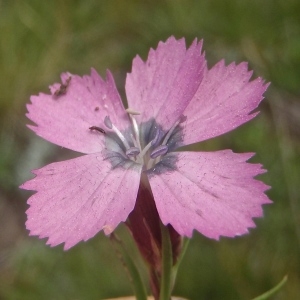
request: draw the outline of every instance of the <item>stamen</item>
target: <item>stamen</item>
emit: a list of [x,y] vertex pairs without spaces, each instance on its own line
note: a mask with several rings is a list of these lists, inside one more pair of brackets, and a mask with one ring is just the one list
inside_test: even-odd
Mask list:
[[126,111],[128,114],[133,115],[140,115],[140,112],[134,110],[130,108],[127,108]]
[[152,146],[152,141],[150,141],[144,148],[140,154],[140,157],[143,157]]
[[140,150],[141,148],[139,133],[139,130],[137,122],[135,118],[131,115],[130,116],[133,126],[134,134],[135,134],[135,138],[137,142],[137,146],[138,146]]
[[134,146],[138,148],[138,144],[134,136],[132,135],[134,134],[130,134],[131,139],[134,145]]
[[109,117],[110,116],[106,116],[104,120],[104,124],[105,124],[107,128],[112,129],[117,135],[123,143],[126,149],[128,150],[130,147],[127,141],[124,136],[118,129],[111,121]]
[[170,137],[174,130],[177,126],[179,124],[185,121],[187,117],[183,115],[182,115],[177,122],[176,121],[168,132],[162,143],[162,145],[166,145]]
[[[137,121],[135,116],[139,113],[131,109],[127,109],[128,114],[131,121],[131,125],[129,129],[124,133],[119,130],[112,122],[109,116],[105,116],[104,122],[105,126],[116,134],[123,144],[126,150],[120,154],[126,159],[132,160],[139,164],[142,164],[145,169],[150,169],[154,167],[160,161],[164,155],[168,153],[169,149],[168,143],[170,138],[173,136],[177,126],[186,120],[186,117],[182,116],[177,120],[166,134],[165,133],[158,124],[154,123],[154,126],[150,132],[146,130],[147,135],[146,138],[142,136],[142,141],[140,141],[140,129]],[[96,130],[100,132],[105,133],[103,129],[99,127],[94,126],[89,128],[92,130]],[[151,136],[147,134],[151,132]],[[148,145],[145,146],[144,142]],[[149,142],[149,138],[151,139]]]
[[104,120],[104,123],[107,128],[112,129],[112,123],[109,116],[106,116]]
[[157,146],[160,141],[162,137],[162,131],[158,128],[157,127],[156,132],[154,138],[151,143],[153,144],[151,145],[155,147],[156,146]]
[[160,145],[151,152],[150,157],[153,159],[157,158],[159,156],[166,154],[168,151],[168,146],[164,145]]
[[92,126],[88,128],[91,130],[95,130],[100,132],[104,134],[106,134],[105,130],[99,127],[95,126]]
[[126,155],[129,157],[135,157],[140,153],[140,149],[136,147],[131,147],[127,150],[126,151]]

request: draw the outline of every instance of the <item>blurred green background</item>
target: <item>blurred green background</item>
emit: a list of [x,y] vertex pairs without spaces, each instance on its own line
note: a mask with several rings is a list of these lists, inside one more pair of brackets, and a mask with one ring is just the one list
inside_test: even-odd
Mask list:
[[[174,293],[190,299],[250,299],[269,289],[281,280],[284,275],[289,275],[288,283],[273,299],[299,299],[300,291],[300,171],[299,146],[300,120],[300,0],[220,0],[186,1],[180,0],[158,1],[110,0],[54,1],[0,1],[0,220],[0,299],[100,299],[132,294],[128,277],[112,247],[110,242],[102,233],[86,243],[81,243],[65,253],[60,246],[52,248],[45,245],[45,241],[30,237],[24,228],[26,201],[30,193],[18,189],[18,185],[31,177],[30,170],[56,160],[70,157],[70,151],[63,150],[37,137],[26,128],[25,105],[29,100],[30,95],[48,91],[48,84],[60,81],[59,74],[65,70],[82,75],[90,72],[90,67],[95,67],[103,76],[107,67],[113,72],[120,92],[123,96],[126,72],[130,71],[133,57],[138,53],[145,60],[150,47],[156,47],[158,42],[172,35],[186,38],[188,45],[195,37],[204,39],[204,47],[210,67],[224,57],[227,63],[247,61],[255,76],[261,76],[272,83],[261,106],[261,113],[255,120],[228,134],[201,144],[198,149],[221,149],[230,148],[237,152],[257,152],[253,162],[262,162],[269,172],[260,178],[273,187],[268,194],[275,204],[264,207],[265,217],[256,221],[257,227],[247,235],[234,239],[223,238],[219,241],[210,240],[196,233],[181,267]],[[126,243],[128,248],[135,252],[133,243],[129,239]],[[126,233],[121,227],[118,234],[127,239]]]

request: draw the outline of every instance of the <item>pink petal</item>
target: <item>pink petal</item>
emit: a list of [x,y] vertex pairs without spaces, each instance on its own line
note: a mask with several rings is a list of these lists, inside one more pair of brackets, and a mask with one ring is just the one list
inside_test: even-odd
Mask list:
[[253,72],[247,70],[247,63],[243,63],[236,65],[233,63],[225,67],[224,61],[220,61],[212,69],[207,72],[196,93],[193,99],[183,114],[188,117],[185,124],[185,129],[184,144],[190,144],[202,141],[225,133],[256,117],[257,113],[250,113],[257,107],[263,98],[262,95],[268,87],[260,77],[250,83],[249,81]]
[[[36,134],[51,142],[67,148],[73,150],[84,153],[92,153],[99,152],[102,147],[103,134],[89,129],[92,126],[105,127],[103,122],[106,115],[122,129],[128,126],[128,118],[126,114],[111,73],[107,71],[107,81],[103,81],[96,71],[92,69],[91,76],[79,76],[65,73],[61,75],[63,84],[71,76],[70,82],[65,94],[56,97],[52,95],[45,94],[41,94],[31,97],[31,104],[27,105],[28,111],[27,117],[34,122],[38,126],[28,125]],[[50,87],[53,95],[59,89],[60,84],[56,84]]]
[[127,74],[126,83],[126,91],[129,107],[142,113],[136,118],[140,122],[145,122],[154,117],[158,123],[162,125],[164,129],[168,129],[177,121],[188,104],[194,95],[203,77],[204,70],[206,67],[206,63],[204,57],[201,53],[202,41],[197,43],[196,39],[187,51],[184,39],[176,40],[171,36],[165,43],[160,42],[156,50],[151,49],[149,53],[146,63],[138,56],[133,60],[132,72]]
[[247,228],[256,227],[251,218],[263,216],[262,205],[271,202],[263,192],[269,187],[252,177],[264,172],[259,164],[250,164],[245,162],[254,154],[248,153],[236,154],[229,150],[213,152],[184,152],[178,153],[177,170],[165,172],[159,175],[150,174],[150,183],[159,214],[164,225],[170,223],[179,234],[190,237],[194,228],[207,237],[218,239],[220,235],[231,237],[249,232]]
[[27,211],[28,219],[26,223],[26,228],[30,231],[30,235],[38,235],[40,238],[49,237],[47,244],[54,246],[64,242],[65,244],[64,249],[66,250],[82,240],[86,241],[103,229],[106,234],[111,233],[117,226],[121,222],[126,220],[129,214],[134,208],[140,180],[141,166],[134,163],[130,168],[118,168],[112,169],[109,160],[103,160],[102,153],[96,153],[66,161],[50,164],[40,169],[33,171],[37,176],[33,179],[23,184],[21,188],[29,190],[34,190],[38,192],[29,198],[28,203],[30,207]]

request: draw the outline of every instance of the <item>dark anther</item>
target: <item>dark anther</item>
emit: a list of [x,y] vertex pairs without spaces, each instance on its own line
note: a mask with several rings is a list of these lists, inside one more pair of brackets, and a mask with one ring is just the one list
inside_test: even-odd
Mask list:
[[105,130],[99,127],[95,126],[92,126],[88,128],[91,130],[95,130],[100,132],[104,134],[106,134]]

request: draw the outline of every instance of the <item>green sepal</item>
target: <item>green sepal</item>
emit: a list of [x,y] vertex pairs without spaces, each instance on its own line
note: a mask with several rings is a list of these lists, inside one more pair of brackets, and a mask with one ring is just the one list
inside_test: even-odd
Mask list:
[[172,284],[171,285],[172,275],[172,270],[173,260],[172,247],[168,228],[164,225],[161,223],[162,245],[162,273],[160,291],[160,295],[159,300],[169,300],[171,296]]
[[114,235],[116,234],[111,234],[110,238],[114,245],[116,250],[120,256],[120,258],[122,262],[128,271],[130,275],[133,287],[134,293],[136,297],[137,300],[147,300],[147,294],[146,289],[141,276],[133,260],[128,253],[124,244]]

